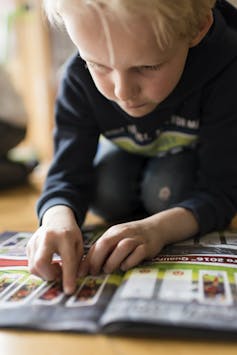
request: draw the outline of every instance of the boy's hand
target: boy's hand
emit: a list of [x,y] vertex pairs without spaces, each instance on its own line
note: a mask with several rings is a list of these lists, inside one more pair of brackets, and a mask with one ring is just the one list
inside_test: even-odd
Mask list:
[[157,255],[164,245],[161,237],[157,229],[154,230],[151,223],[147,219],[115,225],[109,228],[91,248],[88,253],[88,254],[81,264],[79,271],[79,276],[84,276],[88,273],[95,275],[101,272],[110,273],[118,269],[125,271],[130,268],[133,267],[145,259],[150,259]]
[[106,273],[110,273],[120,268],[123,272],[135,266],[146,259],[150,259],[156,256],[166,244],[179,241],[192,236],[198,233],[199,229],[198,223],[192,212],[181,207],[175,207],[169,210],[163,211],[141,220],[116,225],[108,229],[96,243],[91,248],[88,254],[81,264],[79,270],[79,275],[84,276],[88,273],[95,275],[102,271]]
[[[32,236],[27,246],[27,253],[30,272],[47,280],[54,280],[62,277],[63,283],[63,289],[66,294],[72,294],[75,290],[79,265],[83,254],[83,246],[82,235],[71,210],[65,206],[56,206],[46,212],[47,216],[43,221],[42,225]],[[53,253],[56,253],[60,256],[62,261],[60,263],[56,262],[52,263]]]

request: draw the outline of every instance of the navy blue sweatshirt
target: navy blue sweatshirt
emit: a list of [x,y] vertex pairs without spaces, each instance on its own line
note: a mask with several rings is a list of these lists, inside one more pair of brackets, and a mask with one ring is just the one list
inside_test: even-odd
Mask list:
[[97,150],[98,140],[101,134],[122,148],[134,153],[152,157],[182,149],[195,149],[199,160],[197,185],[189,198],[177,205],[192,211],[198,222],[201,234],[227,227],[237,210],[237,10],[224,1],[219,1],[214,10],[214,24],[206,36],[199,45],[190,49],[183,74],[178,84],[170,95],[152,112],[138,119],[130,116],[121,110],[115,102],[110,101],[98,92],[83,61],[77,53],[68,61],[56,103],[55,152],[42,194],[37,206],[40,219],[47,209],[57,204],[66,205],[73,209],[79,225],[82,224],[90,202],[93,180],[93,160]]

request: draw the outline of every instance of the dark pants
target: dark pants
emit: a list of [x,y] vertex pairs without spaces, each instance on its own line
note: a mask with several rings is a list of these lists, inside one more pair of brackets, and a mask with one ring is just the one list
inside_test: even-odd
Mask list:
[[197,164],[196,158],[193,151],[189,150],[185,150],[175,154],[169,154],[163,157],[146,157],[129,153],[118,148],[114,145],[107,143],[105,149],[98,153],[95,160],[96,182],[95,196],[92,205],[92,210],[105,219],[110,222],[127,220],[147,216],[169,208],[174,204],[180,202],[185,199],[193,188],[195,183]]

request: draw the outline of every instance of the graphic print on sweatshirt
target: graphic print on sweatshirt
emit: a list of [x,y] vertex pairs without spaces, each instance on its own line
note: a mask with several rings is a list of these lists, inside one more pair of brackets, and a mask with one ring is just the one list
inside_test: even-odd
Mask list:
[[198,140],[199,122],[198,120],[192,120],[174,115],[169,120],[160,127],[151,132],[149,132],[144,129],[138,128],[138,125],[132,124],[105,132],[104,136],[110,140],[119,147],[129,152],[146,156],[161,156],[169,152],[174,153],[179,151],[186,147],[192,148],[196,146]]

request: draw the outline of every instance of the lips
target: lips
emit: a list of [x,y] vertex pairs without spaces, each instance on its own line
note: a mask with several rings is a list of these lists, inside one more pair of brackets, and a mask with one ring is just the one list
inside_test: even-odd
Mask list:
[[134,105],[129,105],[123,106],[125,110],[126,109],[136,109],[141,108],[147,104],[132,104]]

